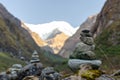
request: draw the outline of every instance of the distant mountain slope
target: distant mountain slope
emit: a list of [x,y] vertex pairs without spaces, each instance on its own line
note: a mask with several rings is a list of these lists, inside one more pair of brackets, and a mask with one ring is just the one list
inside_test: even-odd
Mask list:
[[46,43],[41,39],[37,33],[33,32],[31,34],[37,45],[41,46],[41,47],[47,44],[48,43]]
[[59,53],[58,52],[59,50],[60,52],[60,50],[63,46],[65,42],[65,40],[67,40],[69,36],[67,36],[67,35],[63,33],[58,33],[60,34],[57,34],[54,38],[46,40],[46,41],[51,48],[53,49],[55,54]]
[[22,53],[21,55],[25,55],[23,56],[27,55],[25,54],[30,55],[30,53],[32,53],[34,49],[37,49],[38,51],[39,48],[34,41],[28,31],[23,28],[21,24],[22,24],[21,21],[9,13],[1,3],[0,6],[0,35],[1,33],[0,40],[0,47],[1,51],[10,52],[17,56],[20,54],[18,54],[20,50]]
[[[3,54],[7,52],[9,54],[15,57],[17,57],[13,60],[18,59],[22,56],[24,56],[26,60],[29,60],[31,58],[31,54],[32,54],[34,50],[36,50],[40,56],[40,59],[44,66],[49,66],[54,65],[55,67],[57,63],[57,66],[60,66],[65,59],[64,59],[59,56],[53,55],[55,54],[50,54],[49,52],[45,52],[47,51],[40,49],[42,48],[38,46],[34,40],[31,35],[32,32],[28,29],[26,27],[21,21],[8,12],[2,4],[0,4],[0,52],[2,52],[2,54]],[[12,60],[11,56],[7,56],[6,54],[4,55],[8,57],[6,58],[8,59],[4,58],[0,55],[1,61],[2,59],[3,58],[5,60],[5,64],[4,62],[3,64],[4,60],[1,64],[0,62],[0,65],[5,65],[5,68],[9,67],[9,64],[6,64],[6,60],[10,60],[12,61]],[[1,70],[4,66],[0,67]],[[12,63],[14,62],[10,62]]]
[[44,40],[48,39],[51,35],[52,34],[54,33],[55,35],[55,31],[57,34],[57,30],[58,31],[62,32],[69,36],[71,36],[75,33],[76,29],[77,28],[74,28],[68,23],[64,21],[53,21],[53,22],[42,24],[35,25],[31,24],[24,23],[34,32],[35,32],[40,35],[40,37]]
[[68,58],[69,56],[75,48],[76,45],[79,41],[80,34],[81,30],[86,29],[91,29],[91,28],[95,22],[96,20],[96,16],[98,15],[96,15],[92,16],[88,17],[88,18],[79,28],[74,35],[69,38],[66,40],[64,45],[58,54],[64,57]]
[[22,22],[21,24],[23,28],[25,28],[31,35],[34,40],[38,46],[42,46],[41,47],[46,45],[47,43],[44,42],[46,41],[43,41],[39,35],[37,33],[33,32]]
[[[50,53],[54,53],[57,54],[60,50],[62,46],[63,48],[63,45],[67,38],[73,35],[77,29],[78,28],[73,28],[70,24],[64,21],[53,21],[53,22],[42,24],[35,25],[31,24],[26,24],[31,30],[32,31],[38,34],[39,36],[37,40],[38,45],[42,46],[42,48],[46,50],[52,52]],[[39,37],[41,37],[43,39],[44,43],[47,43],[43,46],[40,44],[42,43],[39,43],[41,40],[38,42]],[[60,38],[57,37],[59,36]],[[36,42],[36,39],[35,40]]]

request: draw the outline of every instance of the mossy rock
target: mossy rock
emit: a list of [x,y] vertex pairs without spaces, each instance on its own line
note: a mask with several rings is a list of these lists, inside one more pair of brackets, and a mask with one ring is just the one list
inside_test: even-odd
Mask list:
[[89,80],[96,80],[94,79],[102,75],[102,71],[98,70],[88,70],[84,72],[81,74],[81,77],[86,79]]

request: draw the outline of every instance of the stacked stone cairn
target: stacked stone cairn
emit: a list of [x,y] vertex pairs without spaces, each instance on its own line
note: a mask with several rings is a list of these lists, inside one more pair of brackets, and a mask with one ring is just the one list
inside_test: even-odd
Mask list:
[[69,67],[73,70],[78,72],[77,75],[73,75],[65,79],[62,80],[115,80],[115,79],[108,75],[104,73],[99,68],[102,63],[102,61],[101,60],[97,60],[96,57],[95,53],[93,52],[95,48],[94,39],[93,41],[92,33],[88,30],[82,30],[80,34],[80,41],[76,46],[75,50],[74,50],[72,55],[71,53],[68,63]]
[[30,61],[30,64],[26,65],[24,68],[25,76],[23,76],[17,80],[23,80],[21,79],[26,80],[61,80],[61,75],[56,71],[55,71],[53,67],[46,67],[45,69],[40,61],[39,56],[37,52],[38,51],[34,51],[32,55],[32,57]]
[[[34,76],[40,76],[41,72],[43,68],[43,65],[40,61],[39,56],[36,50],[32,53],[32,57],[31,58],[30,63],[23,67],[22,71],[20,71],[22,72],[17,75],[19,76],[17,80],[34,80],[33,78],[37,78]],[[29,78],[30,79],[28,79],[28,78]]]
[[33,63],[40,62],[39,56],[36,50],[35,50],[32,55],[32,57],[30,61],[30,63]]
[[[68,62],[69,67],[73,70],[77,70],[79,76],[86,77],[87,73],[88,75],[88,76],[92,74],[94,73],[92,72],[97,72],[93,75],[96,75],[97,77],[100,75],[95,74],[98,73],[102,73],[102,72],[98,70],[98,69],[102,63],[101,60],[97,60],[96,57],[95,53],[93,51],[95,48],[94,39],[93,41],[92,33],[88,30],[82,30],[80,34],[80,41],[76,46],[75,51],[74,49],[73,54],[70,55],[70,58]],[[92,80],[91,78],[90,80]]]

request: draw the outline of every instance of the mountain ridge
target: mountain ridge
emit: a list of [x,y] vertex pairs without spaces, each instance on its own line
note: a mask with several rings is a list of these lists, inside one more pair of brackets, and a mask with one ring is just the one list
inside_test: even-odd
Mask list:
[[[0,66],[0,68],[1,70],[6,69],[9,67],[11,66],[9,65],[15,64],[18,59],[20,62],[20,58],[23,57],[25,58],[25,61],[29,61],[31,57],[31,55],[35,49],[38,53],[39,57],[41,61],[44,65],[45,66],[49,66],[54,65],[55,67],[57,63],[57,66],[62,64],[61,63],[66,59],[63,59],[62,57],[54,55],[55,54],[49,54],[51,53],[44,50],[39,46],[37,44],[34,40],[30,33],[33,33],[23,24],[25,23],[22,23],[19,19],[15,17],[10,13],[7,10],[1,3],[0,6],[0,35],[1,33],[0,38],[0,55],[1,59],[0,60],[2,60],[3,61]],[[10,63],[11,60],[12,62],[13,57],[14,57],[16,61]],[[3,55],[8,58],[7,59],[1,56],[2,55]],[[5,64],[8,63],[6,60],[10,60],[9,63],[10,64]]]
[[[76,32],[77,28],[73,28],[70,24],[64,21],[52,21],[52,22],[41,24],[36,25],[32,24],[29,24],[25,23],[32,31],[38,33],[43,40],[47,39],[48,38],[51,33],[52,35],[52,33],[55,29],[60,31],[64,33],[69,36],[71,36]],[[33,27],[34,27],[34,28],[33,29]]]
[[[38,38],[42,36],[44,36],[42,39],[41,43],[42,41],[42,43],[45,42],[45,45],[41,45],[39,40],[39,43],[37,42],[39,46],[40,46],[47,51],[51,51],[49,52],[57,54],[59,50],[60,50],[64,43],[67,38],[73,35],[78,28],[74,28],[68,23],[64,21],[53,21],[53,22],[41,24],[36,25],[30,24],[26,24],[27,27],[33,32],[37,33],[39,35]],[[59,36],[60,38],[57,37]],[[57,44],[58,42],[58,46]]]

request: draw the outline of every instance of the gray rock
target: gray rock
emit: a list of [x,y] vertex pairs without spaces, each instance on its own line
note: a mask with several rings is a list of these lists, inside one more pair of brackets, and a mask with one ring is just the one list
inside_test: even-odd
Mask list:
[[76,45],[76,49],[74,50],[82,52],[85,51],[91,51],[95,49],[95,45],[88,45],[82,42],[80,42]]
[[0,80],[10,80],[9,76],[6,74],[0,74]]
[[43,68],[43,64],[39,62],[40,63],[29,64],[23,67],[23,71],[24,71],[31,68],[32,67],[36,64],[36,66],[38,69],[42,69]]
[[101,77],[94,79],[97,80],[115,80],[115,79],[107,75],[104,75],[100,76]]
[[77,59],[90,60],[95,60],[96,58],[95,53],[91,51],[85,51],[87,52],[83,52],[75,54],[74,54],[73,58],[72,56],[69,58],[73,59]]
[[102,64],[101,60],[86,60],[74,59],[69,59],[68,64],[68,66],[72,69],[79,69],[80,67],[80,65],[85,64],[91,64],[93,66],[98,66],[98,67]]
[[95,49],[93,48],[96,46],[92,45],[86,45],[85,43],[81,42],[77,44],[75,49],[73,53],[72,54],[71,56],[70,54],[70,58],[73,59],[83,59],[88,60],[95,59],[95,55],[94,52],[91,51]]
[[89,45],[93,45],[94,43],[94,41],[92,37],[80,37],[81,41],[86,44]]
[[94,41],[92,37],[92,33],[88,30],[84,30],[80,33],[81,37],[80,35],[80,40],[84,43],[89,45],[93,45],[94,43]]
[[61,75],[52,68],[54,67],[46,67],[46,68],[42,70],[40,78],[40,80],[45,80],[43,79],[48,80],[61,80]]

